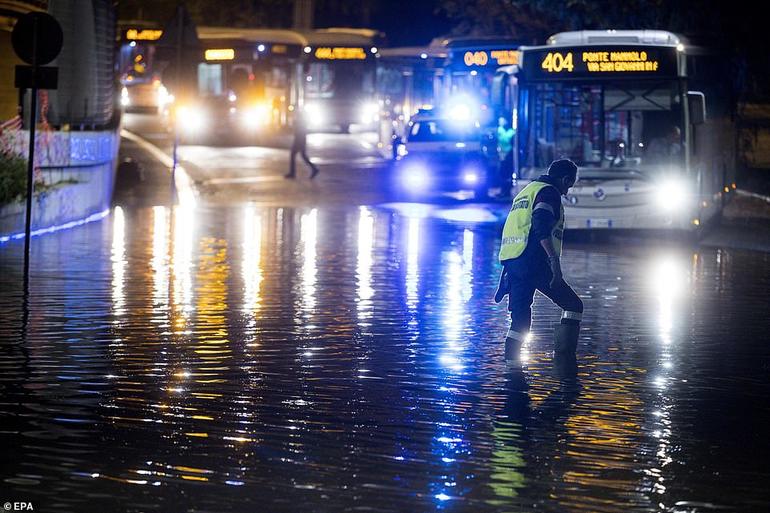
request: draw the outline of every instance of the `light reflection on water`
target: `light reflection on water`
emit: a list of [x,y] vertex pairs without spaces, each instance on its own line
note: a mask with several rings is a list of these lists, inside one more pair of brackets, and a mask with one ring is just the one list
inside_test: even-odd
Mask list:
[[21,244],[3,246],[0,253],[3,415],[3,486],[54,511],[108,510],[107,504],[154,504],[162,508],[232,511],[313,509],[525,511],[678,511],[699,503],[749,510],[767,502],[769,473],[754,456],[768,449],[767,437],[745,438],[741,426],[768,426],[766,363],[769,351],[762,335],[770,324],[763,313],[770,263],[766,255],[726,251],[568,244],[564,259],[565,272],[587,305],[577,364],[552,360],[550,330],[559,312],[538,296],[531,337],[521,366],[502,362],[502,337],[507,326],[505,309],[489,301],[497,282],[497,225],[431,218],[424,209],[276,209],[247,205],[219,211],[183,206],[135,210],[116,208],[109,221],[35,239],[29,323],[23,327],[18,273]]

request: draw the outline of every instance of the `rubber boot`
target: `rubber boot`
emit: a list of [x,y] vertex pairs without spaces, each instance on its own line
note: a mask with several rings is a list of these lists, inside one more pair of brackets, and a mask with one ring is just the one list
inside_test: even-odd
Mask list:
[[554,331],[554,349],[556,355],[565,356],[575,356],[580,326],[578,323],[562,323],[555,326]]

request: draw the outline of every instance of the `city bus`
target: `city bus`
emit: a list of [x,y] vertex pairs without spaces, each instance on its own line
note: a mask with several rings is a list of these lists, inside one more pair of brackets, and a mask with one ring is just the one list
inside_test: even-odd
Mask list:
[[579,179],[565,200],[567,229],[681,229],[694,231],[719,214],[728,195],[735,189],[734,131],[717,94],[710,94],[708,77],[688,72],[688,68],[709,69],[714,62],[673,33],[654,30],[630,31],[610,30],[559,33],[550,37],[545,46],[521,47],[521,64],[498,69],[494,90],[499,100],[511,104],[515,126],[516,175],[521,186],[545,172],[552,159],[567,157],[579,164]]
[[143,22],[128,22],[120,23],[120,39],[117,58],[118,73],[121,85],[121,105],[124,111],[158,113],[171,101],[168,92],[162,83],[159,70],[156,61],[156,44],[162,33],[162,29],[157,26]]
[[502,37],[482,38],[449,38],[435,39],[426,47],[393,48],[382,50],[378,59],[377,90],[381,108],[379,127],[379,146],[384,156],[395,156],[394,140],[404,137],[409,120],[421,109],[431,108],[456,113],[463,111],[471,113],[475,120],[488,129],[495,126],[498,115],[506,115],[499,101],[495,101],[493,89],[496,71],[499,67],[519,64],[518,41]]
[[379,52],[377,64],[377,78],[376,82],[377,100],[380,106],[380,115],[378,121],[378,147],[385,158],[396,158],[397,145],[395,141],[405,135],[405,129],[410,119],[421,110],[433,109],[435,100],[440,97],[441,78],[443,74],[443,68],[447,55],[443,49],[430,47],[385,48]]
[[286,30],[221,28],[220,27],[198,27],[201,50],[193,84],[189,84],[192,94],[176,99],[175,112],[181,140],[185,142],[207,141],[219,137],[231,140],[239,134],[243,140],[253,141],[260,133],[289,125],[291,112],[299,102],[302,50],[306,41],[299,33]]
[[358,125],[365,129],[375,129],[380,109],[375,97],[375,80],[376,56],[381,36],[378,32],[368,29],[338,28],[316,29],[302,34],[305,38],[304,55],[305,81],[303,91],[303,107],[308,115],[309,128],[315,131],[336,127],[343,132],[349,132],[351,125]]

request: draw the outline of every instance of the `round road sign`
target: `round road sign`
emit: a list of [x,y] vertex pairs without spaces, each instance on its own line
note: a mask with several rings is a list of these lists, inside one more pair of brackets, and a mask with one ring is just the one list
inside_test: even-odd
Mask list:
[[15,25],[12,32],[12,45],[17,55],[24,61],[31,65],[42,66],[51,62],[57,57],[62,47],[63,39],[62,29],[56,19],[47,13],[39,12],[32,12],[22,16]]

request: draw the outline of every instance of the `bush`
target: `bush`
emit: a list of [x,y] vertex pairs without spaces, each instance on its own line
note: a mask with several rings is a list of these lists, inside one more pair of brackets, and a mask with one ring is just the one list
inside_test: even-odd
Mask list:
[[15,200],[26,192],[26,185],[27,165],[26,160],[17,156],[0,152],[0,206],[9,203]]

